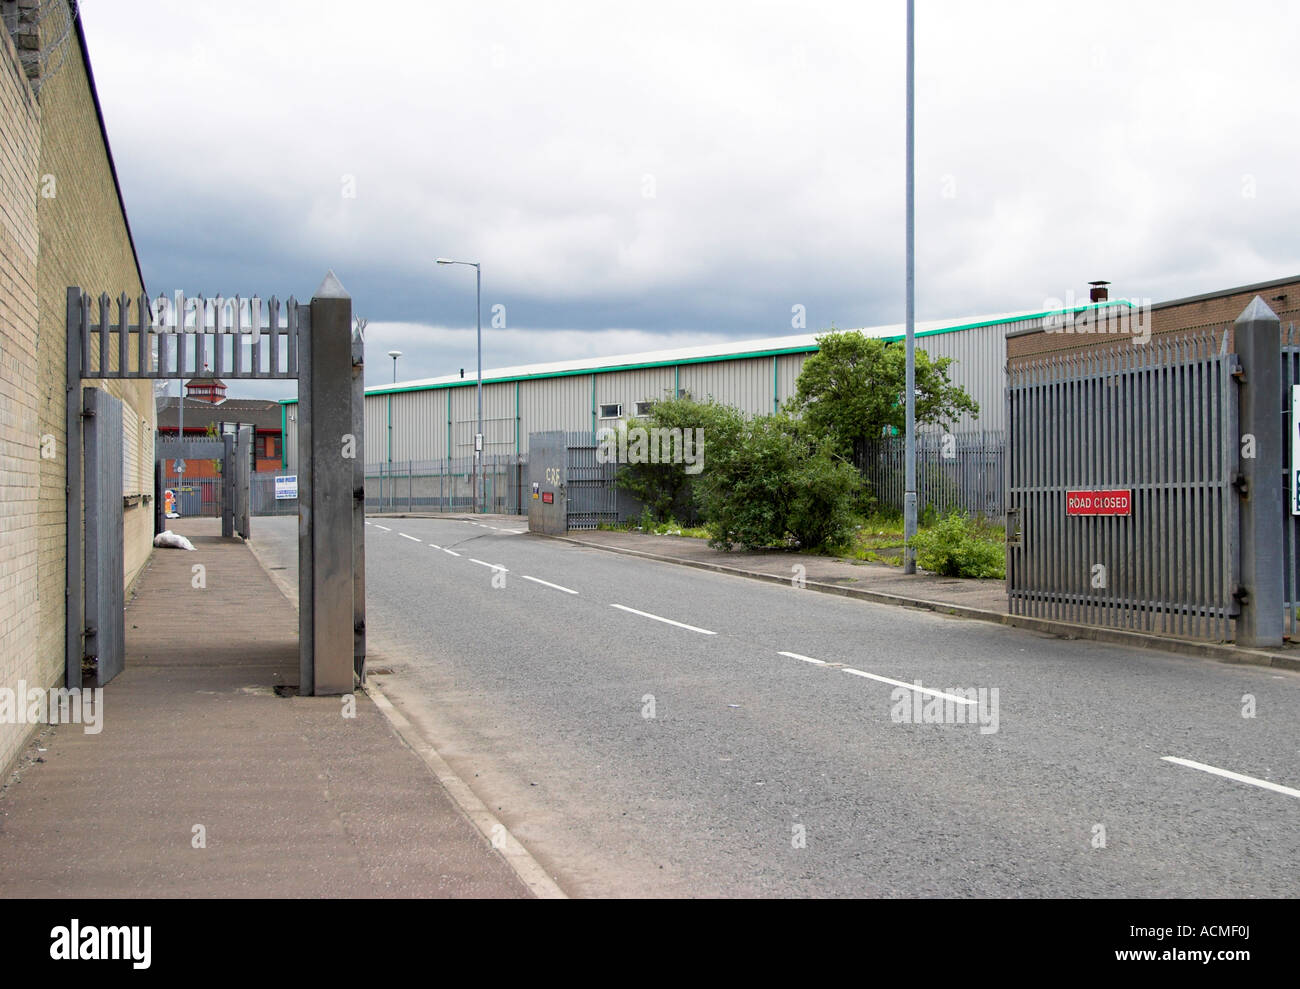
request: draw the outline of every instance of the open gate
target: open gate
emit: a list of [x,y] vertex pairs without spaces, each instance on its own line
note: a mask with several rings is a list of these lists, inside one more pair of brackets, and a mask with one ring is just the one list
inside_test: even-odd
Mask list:
[[[282,322],[278,299],[187,299],[181,294],[152,306],[146,295],[133,301],[123,294],[115,302],[105,293],[95,300],[76,286],[67,290],[67,607],[65,677],[67,687],[80,687],[83,658],[98,658],[102,679],[121,671],[124,644],[122,603],[121,407],[118,403],[116,431],[110,425],[114,400],[100,389],[83,388],[83,379],[182,378],[205,374],[237,379],[299,381],[299,691],[303,694],[343,694],[365,677],[363,338],[352,330],[351,300],[331,270],[308,305],[288,298]],[[221,455],[225,458],[223,536],[249,535],[249,435],[223,437]],[[82,545],[82,449],[85,453],[86,544]]]

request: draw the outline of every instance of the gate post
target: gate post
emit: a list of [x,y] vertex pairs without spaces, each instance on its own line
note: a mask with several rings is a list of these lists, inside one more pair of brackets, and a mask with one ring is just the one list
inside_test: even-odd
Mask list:
[[310,366],[310,499],[309,532],[312,566],[310,643],[300,643],[300,649],[310,648],[312,695],[340,695],[354,690],[354,462],[362,452],[353,425],[353,370],[351,298],[331,270],[311,299],[308,342]]
[[246,426],[240,428],[236,446],[237,471],[235,480],[236,492],[236,511],[234,517],[234,525],[237,532],[246,541],[250,538],[251,467],[253,434],[253,427]]
[[[1284,611],[1282,545],[1278,530],[1285,511],[1279,479],[1283,476],[1283,438],[1279,399],[1282,393],[1280,319],[1260,297],[1256,296],[1234,323],[1234,342],[1245,375],[1239,390],[1239,427],[1242,450],[1240,461],[1244,492],[1239,502],[1240,520],[1241,605],[1236,628],[1238,645],[1254,647],[1282,645]],[[1248,448],[1253,438],[1253,452]]]
[[235,530],[235,494],[236,490],[235,475],[237,468],[235,461],[235,435],[227,433],[222,438],[223,449],[222,472],[222,538],[232,538]]
[[353,664],[354,673],[362,684],[366,683],[365,547],[364,389],[364,338],[360,326],[353,335],[351,356],[352,366],[351,402],[352,428],[356,445],[352,468],[353,500],[352,518],[353,560],[353,627],[354,631]]

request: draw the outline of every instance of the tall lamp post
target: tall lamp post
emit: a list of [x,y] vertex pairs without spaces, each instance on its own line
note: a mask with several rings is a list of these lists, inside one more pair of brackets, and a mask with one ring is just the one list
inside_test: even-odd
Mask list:
[[[389,394],[387,404],[388,430],[387,457],[390,480],[390,487],[396,487],[392,479],[392,437],[393,433],[392,414],[392,395]],[[389,350],[388,355],[393,361],[393,383],[397,382],[397,363],[402,354],[401,350]],[[381,490],[380,501],[382,506],[382,475],[381,478]]]
[[914,0],[907,0],[906,32],[906,190],[905,281],[906,285],[905,346],[905,448],[904,547],[903,570],[904,574],[916,574],[916,563],[914,541],[917,531],[917,493],[915,427],[915,362],[914,295],[915,270],[914,259]]
[[474,440],[474,462],[475,468],[474,491],[474,512],[478,514],[482,495],[480,488],[482,480],[482,457],[484,441],[483,436],[481,330],[481,263],[443,258],[437,258],[436,263],[442,265],[461,264],[474,267],[476,271],[476,314],[477,354],[477,429]]

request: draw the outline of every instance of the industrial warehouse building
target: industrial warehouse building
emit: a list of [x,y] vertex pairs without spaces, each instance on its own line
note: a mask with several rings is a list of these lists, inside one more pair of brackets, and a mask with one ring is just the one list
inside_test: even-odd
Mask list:
[[[793,393],[806,357],[817,351],[816,334],[804,334],[689,348],[484,370],[483,383],[484,454],[487,459],[527,456],[529,433],[548,431],[586,432],[595,437],[601,429],[645,413],[652,402],[676,395],[719,402],[753,415],[775,412]],[[453,375],[365,389],[365,462],[377,472],[382,466],[472,459],[477,418],[476,378]],[[920,322],[916,326],[918,345],[932,358],[951,357],[950,380],[966,389],[980,406],[979,418],[964,416],[952,428],[956,434],[975,430],[999,432],[1005,428],[1004,396],[1007,335],[1041,329],[1059,310]],[[297,445],[296,400],[284,401],[285,469],[295,470]],[[903,341],[902,325],[859,329],[865,335],[893,342]],[[1076,307],[1075,312],[1106,307],[1130,308],[1126,299]]]

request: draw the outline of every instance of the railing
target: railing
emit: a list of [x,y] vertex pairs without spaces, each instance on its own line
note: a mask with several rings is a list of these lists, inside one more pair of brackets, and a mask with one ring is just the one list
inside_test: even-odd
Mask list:
[[[925,433],[918,436],[916,446],[918,512],[932,509],[941,516],[955,510],[991,518],[1002,516],[1005,510],[1006,435],[996,431],[978,431],[955,434]],[[870,490],[884,507],[902,512],[906,487],[905,458],[905,438],[900,436],[860,443],[855,452],[858,467]]]
[[[445,513],[475,512],[475,466],[472,456],[449,459],[368,464],[365,470],[366,511],[372,513],[411,512]],[[488,454],[483,462],[483,503],[479,511],[494,514],[522,514],[525,508],[522,493],[526,480],[526,458],[515,455],[496,455]]]

